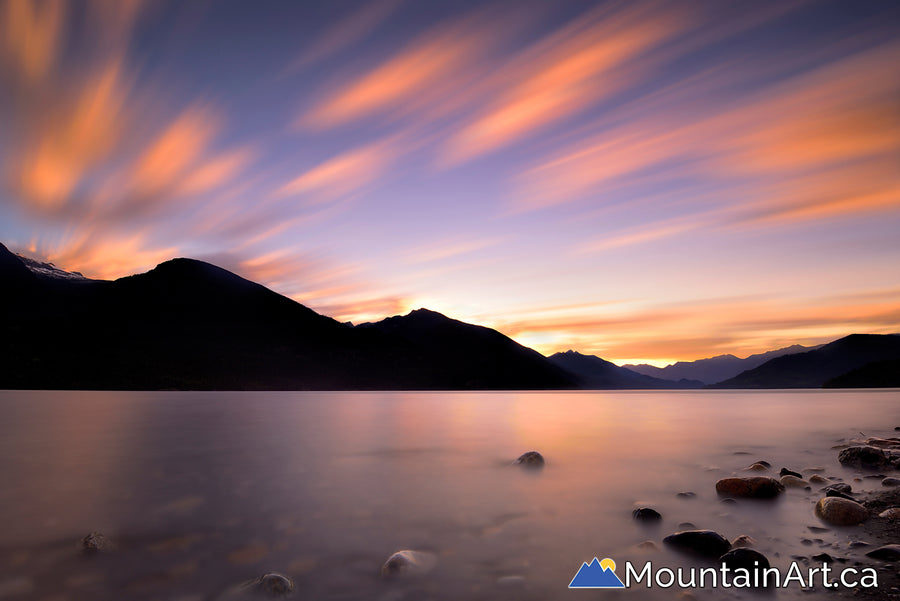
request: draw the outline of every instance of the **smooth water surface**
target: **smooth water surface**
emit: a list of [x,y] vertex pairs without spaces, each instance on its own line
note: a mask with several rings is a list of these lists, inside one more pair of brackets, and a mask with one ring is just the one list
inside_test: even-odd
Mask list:
[[[443,393],[0,392],[0,517],[0,599],[155,599],[193,601],[258,597],[240,585],[272,570],[288,575],[297,583],[292,599],[422,600],[612,598],[676,598],[677,590],[577,591],[566,588],[581,564],[596,556],[674,566],[696,562],[666,549],[660,541],[684,522],[719,531],[730,539],[747,533],[776,566],[823,551],[853,556],[846,548],[856,529],[815,530],[822,525],[812,514],[819,492],[791,488],[775,502],[742,501],[725,505],[716,495],[714,483],[760,459],[796,470],[822,466],[825,475],[850,481],[858,474],[838,465],[835,447],[857,436],[890,436],[900,421],[900,391],[766,391]],[[385,581],[378,576],[382,563],[400,549],[421,549],[436,554],[438,565],[424,576]],[[99,530],[116,544],[112,551],[89,557],[79,553],[80,538]],[[533,448],[546,456],[546,468],[533,473],[508,464],[520,454]],[[636,505],[651,505],[663,514],[662,524],[648,529],[630,519]],[[696,591],[698,598],[734,598],[742,595],[732,591]],[[853,490],[878,489],[879,480],[861,478]],[[798,589],[770,592],[769,597],[788,598],[803,594]],[[654,540],[657,550],[636,546]]]

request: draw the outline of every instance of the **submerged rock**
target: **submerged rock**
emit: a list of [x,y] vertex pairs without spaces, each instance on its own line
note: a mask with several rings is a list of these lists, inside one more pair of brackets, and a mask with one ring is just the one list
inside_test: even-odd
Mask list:
[[784,491],[784,486],[778,481],[770,477],[760,477],[736,477],[726,478],[719,480],[716,484],[716,490],[719,494],[739,497],[760,498],[772,498]]
[[800,488],[807,487],[809,483],[801,478],[793,475],[788,474],[781,477],[780,482],[786,487]]
[[896,544],[888,544],[866,553],[866,556],[876,559],[888,561],[895,561],[900,560],[900,545]]
[[770,568],[769,560],[761,553],[752,549],[744,548],[736,548],[722,555],[718,560],[732,571],[739,569],[746,569],[751,575],[756,571]]
[[294,582],[288,577],[274,572],[270,572],[263,575],[258,578],[255,584],[259,590],[271,596],[280,596],[290,594],[294,589]]
[[892,455],[880,448],[869,445],[863,446],[854,446],[844,449],[839,453],[838,460],[842,465],[864,469],[871,469],[876,470],[891,465]]
[[848,494],[852,492],[852,488],[850,484],[839,482],[827,486],[820,490],[827,493],[827,492],[832,491]]
[[93,531],[81,539],[81,547],[83,552],[88,553],[95,553],[108,550],[112,548],[112,542],[101,533],[97,531]]
[[892,507],[881,512],[879,515],[880,518],[889,519],[900,519],[900,508],[896,507]]
[[644,522],[656,522],[662,519],[661,514],[652,508],[646,507],[641,507],[633,510],[632,516],[634,520]]
[[758,461],[743,469],[743,471],[767,471],[771,465],[766,462]]
[[710,530],[690,530],[670,534],[663,539],[664,543],[681,551],[698,556],[715,558],[720,557],[730,549],[731,545],[727,539],[717,532]]
[[520,465],[524,467],[535,468],[540,468],[544,467],[545,463],[543,456],[538,451],[528,451],[517,458],[514,462],[515,465]]
[[788,469],[784,467],[782,467],[779,474],[780,476],[784,476],[788,475],[796,477],[800,479],[804,477],[799,473]]
[[832,489],[826,491],[826,497],[833,497],[846,499],[851,501],[855,501],[856,499],[849,495]]
[[740,535],[732,541],[732,547],[736,548],[743,547],[754,547],[757,541],[748,535]]
[[881,485],[887,487],[895,487],[900,486],[900,478],[891,477],[887,477],[882,480]]
[[868,510],[863,506],[855,501],[837,497],[826,497],[819,500],[815,508],[815,515],[824,521],[833,525],[844,526],[849,526],[858,524],[866,520],[869,515]]
[[391,577],[403,575],[421,575],[429,572],[437,565],[437,557],[432,553],[423,551],[409,550],[401,550],[390,556],[381,569],[381,577]]
[[809,477],[809,482],[815,484],[824,484],[828,482],[826,478],[818,474],[814,474]]

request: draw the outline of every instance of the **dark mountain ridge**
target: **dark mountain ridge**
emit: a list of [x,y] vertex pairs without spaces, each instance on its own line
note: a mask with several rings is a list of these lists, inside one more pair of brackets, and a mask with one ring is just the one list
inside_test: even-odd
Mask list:
[[[816,388],[823,387],[827,382],[876,362],[894,361],[900,359],[900,335],[852,334],[813,350],[798,354],[786,355],[773,359],[754,369],[746,371],[732,378],[712,386],[712,388]],[[859,382],[855,386],[859,386],[863,383]]]
[[593,355],[586,355],[570,350],[563,353],[557,353],[549,357],[551,362],[577,376],[581,387],[589,389],[679,389],[702,388],[704,382],[688,380],[675,381],[648,376],[617,365]]
[[573,388],[576,380],[533,350],[525,348],[498,332],[452,320],[434,312],[417,312],[361,327],[342,324],[249,280],[210,264],[190,259],[172,259],[149,271],[112,281],[68,279],[32,273],[17,256],[0,246],[0,278],[4,283],[0,351],[0,388],[117,389],[522,389]]
[[654,377],[675,380],[685,379],[692,380],[698,380],[706,384],[714,384],[735,376],[744,371],[755,368],[769,360],[780,356],[808,351],[819,347],[806,347],[799,345],[793,345],[784,348],[752,355],[742,359],[732,354],[719,355],[714,357],[687,362],[682,361],[660,368],[648,364],[630,365],[623,366],[633,371]]

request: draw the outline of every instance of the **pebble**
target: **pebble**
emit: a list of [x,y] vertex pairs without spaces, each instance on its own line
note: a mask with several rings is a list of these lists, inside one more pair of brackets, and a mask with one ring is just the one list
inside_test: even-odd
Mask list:
[[756,462],[747,467],[742,470],[744,471],[767,471],[770,466],[763,462]]
[[810,476],[809,481],[810,483],[819,484],[824,484],[830,481],[827,480],[827,479],[817,474],[814,474]]
[[720,557],[729,550],[731,546],[728,540],[720,534],[711,530],[687,530],[666,536],[662,541],[667,545],[688,553],[704,557]]
[[761,553],[752,549],[742,548],[736,548],[722,555],[718,560],[732,570],[736,570],[742,568],[748,570],[751,574],[756,570],[761,570],[769,568],[770,564],[767,558]]
[[740,535],[732,541],[732,547],[738,548],[741,547],[752,547],[756,545],[756,540],[748,535]]
[[274,572],[270,572],[259,577],[256,582],[258,589],[270,596],[277,596],[286,595],[294,590],[294,582],[288,577]]
[[696,493],[691,491],[688,491],[684,492],[678,492],[676,496],[680,498],[694,498],[696,497]]
[[410,550],[402,550],[391,555],[382,567],[381,572],[382,577],[391,577],[401,575],[419,575],[424,574],[432,570],[437,563],[437,557],[432,553],[422,551]]
[[900,560],[900,544],[888,544],[866,553],[866,556],[876,559],[888,561],[893,561]]
[[887,477],[882,480],[881,484],[886,487],[895,487],[900,486],[900,478],[891,477]]
[[541,468],[545,465],[545,461],[542,455],[536,451],[528,451],[517,458],[514,462],[515,465],[519,465],[530,468]]
[[788,474],[781,477],[780,482],[786,487],[800,488],[808,486],[809,483],[801,478],[793,475]]
[[760,498],[772,498],[784,491],[784,486],[778,481],[773,478],[767,477],[751,477],[745,478],[733,477],[719,480],[716,484],[716,489],[719,494],[739,497]]
[[900,508],[896,507],[892,507],[885,510],[878,514],[880,518],[889,519],[900,519]]
[[799,473],[788,469],[789,468],[782,467],[779,474],[781,476],[789,475],[801,479],[803,478],[802,474]]
[[661,520],[662,516],[654,509],[647,507],[641,507],[635,509],[632,514],[633,519],[637,521],[648,522],[655,522]]
[[815,515],[824,521],[833,525],[844,526],[856,525],[864,521],[868,518],[868,510],[857,502],[839,497],[826,497],[819,500],[815,508]]
[[109,550],[112,546],[111,542],[102,533],[94,531],[83,537],[81,541],[81,548],[86,553],[95,553],[101,551]]

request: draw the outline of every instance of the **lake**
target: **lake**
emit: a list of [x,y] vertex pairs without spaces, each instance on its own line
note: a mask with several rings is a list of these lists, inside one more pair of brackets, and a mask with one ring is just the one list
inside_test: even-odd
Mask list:
[[[823,551],[854,558],[864,552],[846,547],[859,534],[855,528],[816,529],[824,525],[812,514],[819,492],[789,488],[777,501],[720,502],[714,483],[760,459],[770,461],[776,478],[780,469],[824,468],[824,475],[852,482],[855,491],[880,489],[880,480],[863,478],[838,464],[836,446],[860,436],[893,436],[900,419],[900,389],[856,391],[513,392],[393,393],[295,392],[0,392],[0,517],[0,600],[134,599],[192,601],[265,598],[242,584],[272,570],[292,577],[297,587],[291,598],[326,600],[416,600],[676,598],[678,590],[579,591],[566,589],[581,564],[595,557],[684,567],[696,561],[665,548],[660,541],[686,521],[729,537],[748,534],[775,566],[786,567],[792,555],[808,556]],[[384,560],[400,549],[426,550],[437,558],[437,565],[425,575],[385,580],[378,575]],[[99,530],[115,545],[110,551],[88,556],[79,552],[81,537]],[[538,449],[547,460],[544,470],[529,471],[509,465],[519,454]],[[637,505],[650,505],[664,516],[658,527],[641,526],[630,518]],[[702,598],[741,598],[755,593],[707,590]],[[767,598],[800,598],[805,594],[797,587],[770,592]],[[638,547],[649,539],[658,549]]]

